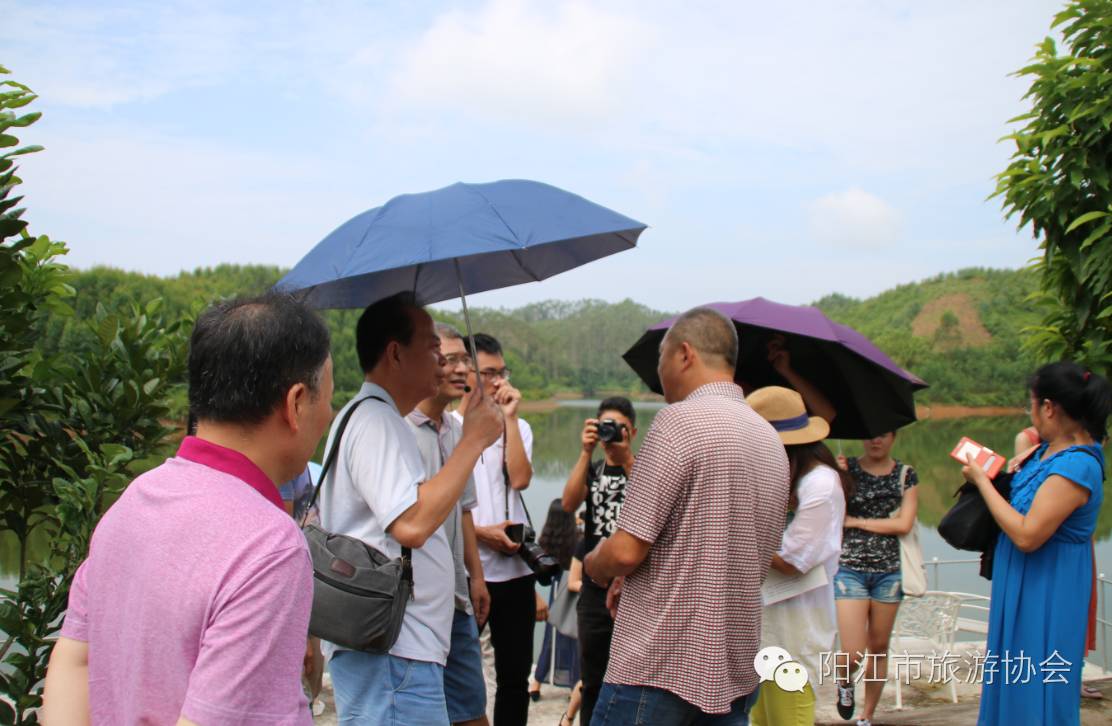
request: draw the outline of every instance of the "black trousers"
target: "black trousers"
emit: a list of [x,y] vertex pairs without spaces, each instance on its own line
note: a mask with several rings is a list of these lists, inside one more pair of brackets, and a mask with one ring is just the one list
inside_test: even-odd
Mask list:
[[577,607],[578,640],[580,651],[582,690],[581,718],[580,723],[589,726],[607,668],[613,631],[613,621],[606,607],[606,590],[587,582],[585,577]]
[[503,582],[486,582],[491,598],[491,606],[488,620],[494,652],[496,683],[494,710],[494,726],[523,726],[527,723],[529,707],[528,682],[533,660],[533,639],[536,615],[535,576],[531,575]]

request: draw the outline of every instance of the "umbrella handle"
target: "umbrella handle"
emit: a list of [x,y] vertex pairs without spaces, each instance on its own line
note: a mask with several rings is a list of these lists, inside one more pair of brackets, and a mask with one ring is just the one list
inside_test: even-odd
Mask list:
[[484,394],[481,378],[478,371],[477,356],[478,352],[476,346],[470,318],[466,300],[461,271],[458,258],[452,258],[456,272],[462,306],[472,357],[473,368],[475,372],[476,384],[479,390],[479,396],[481,399]]

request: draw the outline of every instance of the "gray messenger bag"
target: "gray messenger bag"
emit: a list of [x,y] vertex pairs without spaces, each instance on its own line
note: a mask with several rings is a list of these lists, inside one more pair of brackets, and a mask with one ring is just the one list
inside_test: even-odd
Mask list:
[[[314,636],[351,650],[385,653],[393,646],[399,634],[407,604],[412,595],[413,581],[410,548],[403,546],[401,558],[392,558],[354,537],[332,533],[302,520],[302,530],[307,540],[314,571],[314,588],[309,633]],[[346,412],[338,427],[331,449],[326,457],[319,482],[308,509],[314,505],[337,455],[341,439],[354,410],[370,397],[385,403],[378,396],[368,396],[355,402]]]

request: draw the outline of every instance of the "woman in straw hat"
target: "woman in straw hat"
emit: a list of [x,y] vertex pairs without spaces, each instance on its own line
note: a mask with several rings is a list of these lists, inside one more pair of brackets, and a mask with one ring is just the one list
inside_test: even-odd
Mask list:
[[[792,670],[802,664],[809,678],[801,689],[789,690],[782,686],[799,686],[800,677],[777,677],[778,663],[757,665],[762,675],[759,698],[749,717],[757,725],[791,726],[814,723],[815,696],[810,680],[817,678],[820,671],[820,654],[832,652],[837,632],[833,584],[838,565],[846,503],[853,481],[837,467],[835,457],[823,442],[829,433],[829,424],[821,417],[809,416],[801,395],[792,389],[774,386],[757,389],[746,398],[750,406],[775,428],[784,444],[790,464],[790,487],[788,523],[779,552],[773,556],[772,567],[766,586],[760,658],[766,656],[765,648],[784,649],[794,662],[781,668]],[[786,654],[769,656],[776,660]]]

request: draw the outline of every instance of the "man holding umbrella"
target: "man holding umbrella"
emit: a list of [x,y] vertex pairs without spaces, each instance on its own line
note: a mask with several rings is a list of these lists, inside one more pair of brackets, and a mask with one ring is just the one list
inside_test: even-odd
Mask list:
[[[457,183],[435,191],[399,196],[353,217],[324,238],[276,286],[281,289],[299,292],[307,303],[319,308],[359,308],[405,290],[428,304],[459,297],[469,338],[471,329],[465,295],[541,280],[635,246],[646,225],[569,192],[530,180],[504,180],[481,184]],[[363,315],[374,345],[359,345],[361,364],[369,379],[361,395],[376,393],[388,403],[370,401],[360,408],[350,423],[370,417],[362,408],[377,409],[371,429],[384,436],[368,436],[369,449],[351,445],[346,434],[341,453],[351,450],[359,462],[373,466],[358,490],[343,466],[334,474],[339,481],[347,475],[346,496],[333,503],[339,516],[331,523],[322,515],[322,525],[335,532],[338,519],[368,544],[384,543],[389,554],[397,553],[402,538],[411,535],[431,549],[443,549],[443,557],[422,557],[440,578],[421,586],[420,559],[415,558],[417,598],[443,590],[445,623],[425,623],[407,611],[399,643],[443,630],[445,654],[451,616],[451,558],[442,534],[434,534],[462,492],[464,480],[480,454],[473,448],[480,438],[485,449],[502,431],[502,420],[497,420],[498,431],[488,437],[489,421],[464,426],[464,437],[442,470],[419,487],[420,458],[414,442],[405,443],[397,431],[385,436],[414,405],[435,393],[435,361],[431,349],[436,338],[427,315],[413,304],[394,301],[389,309],[374,305]],[[340,692],[358,692],[375,675],[370,668],[341,673],[364,655],[343,652],[332,659],[332,673],[342,714],[345,707]],[[424,661],[443,662],[439,640],[420,654]],[[471,399],[488,410],[495,406],[477,384]],[[397,723],[442,722],[440,713],[429,719],[407,713]],[[378,499],[382,489],[400,497]],[[337,487],[331,498],[338,498],[344,487]],[[438,695],[443,711],[443,688]],[[394,419],[383,412],[393,408]]]
[[[356,401],[369,398],[354,411],[338,445],[337,467],[321,482],[320,512],[322,525],[331,532],[355,537],[394,558],[403,546],[412,548],[413,596],[407,605],[399,636],[388,654],[350,651],[325,643],[340,719],[352,723],[448,724],[444,690],[444,666],[449,652],[454,607],[455,571],[451,546],[442,524],[453,513],[480,453],[502,433],[502,416],[496,405],[477,391],[472,396],[458,444],[437,474],[428,476],[414,433],[404,418],[420,401],[437,393],[443,360],[431,317],[405,293],[369,305],[357,323],[356,347],[366,380],[356,398],[336,416],[338,422]],[[327,447],[334,445],[335,423]]]

